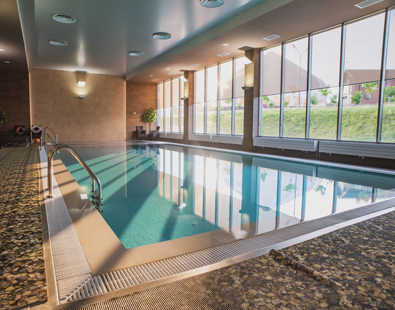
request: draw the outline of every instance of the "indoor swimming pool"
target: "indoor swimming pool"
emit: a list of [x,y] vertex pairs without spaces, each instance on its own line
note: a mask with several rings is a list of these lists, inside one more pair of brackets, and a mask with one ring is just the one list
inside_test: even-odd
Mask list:
[[[265,156],[256,156],[168,144],[144,144],[132,145],[120,144],[118,145],[72,145],[75,150],[98,176],[103,186],[103,206],[101,215],[127,249],[190,236],[198,238],[206,233],[221,230],[222,234],[214,237],[220,242],[224,240],[231,241],[256,235],[356,208],[395,197],[395,175],[379,173],[336,166],[329,166],[308,162],[301,162]],[[91,187],[90,177],[68,152],[61,152],[59,156],[79,185],[89,194]]]

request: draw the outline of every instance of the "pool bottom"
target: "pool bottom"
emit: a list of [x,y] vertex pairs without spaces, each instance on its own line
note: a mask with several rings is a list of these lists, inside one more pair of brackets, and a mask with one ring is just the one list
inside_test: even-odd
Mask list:
[[[94,276],[113,271],[140,265],[210,248],[221,246],[233,242],[238,242],[231,232],[223,230],[218,230],[193,236],[176,239],[130,249],[126,249],[99,213],[88,200],[81,199],[84,192],[60,160],[56,159],[54,163],[54,172],[70,214],[86,257]],[[357,217],[388,208],[395,205],[395,199],[382,202],[337,214],[297,225],[300,220],[281,214],[276,220],[279,230],[275,230],[269,233],[255,231],[255,227],[267,227],[267,231],[272,230],[273,221],[269,218],[270,224],[265,220],[242,225],[231,229],[246,232],[243,237],[253,239],[255,235],[262,236],[273,240],[283,241],[294,237],[293,234],[279,240],[275,235],[284,231],[284,222],[289,224],[285,230],[311,226],[310,232],[321,229],[326,226],[319,223],[327,222],[327,226]]]

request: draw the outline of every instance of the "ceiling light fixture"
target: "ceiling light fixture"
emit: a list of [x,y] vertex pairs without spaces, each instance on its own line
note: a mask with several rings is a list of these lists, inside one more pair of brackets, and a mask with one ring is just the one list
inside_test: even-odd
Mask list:
[[127,54],[129,54],[129,56],[135,56],[133,57],[143,56],[144,54],[144,52],[140,51],[131,51]]
[[274,34],[271,35],[264,38],[263,39],[267,41],[269,41],[273,40],[277,38],[279,38],[279,36]]
[[68,14],[64,14],[61,13],[53,15],[53,19],[58,22],[67,24],[71,24],[77,22],[77,19],[74,17]]
[[219,54],[216,56],[223,57],[230,55],[230,53],[229,53],[224,52]]
[[384,0],[367,0],[360,3],[354,5],[360,9],[363,9],[367,7],[383,1]]
[[171,34],[166,32],[157,32],[153,34],[153,36],[155,39],[162,40],[170,39],[171,38]]
[[0,51],[4,51],[4,49],[0,49]]
[[150,77],[153,77],[153,75],[150,75]]
[[171,73],[168,73],[168,75],[175,75],[177,73],[173,72],[169,72]]
[[67,46],[68,44],[68,42],[61,40],[49,40],[49,43],[56,46]]
[[85,87],[85,83],[87,82],[83,81],[78,81],[78,82],[77,86],[80,87]]
[[9,61],[5,61],[5,63],[9,64],[11,62]]
[[189,65],[189,67],[198,67],[200,65],[196,64],[193,64]]
[[166,70],[170,70],[170,68],[166,68]]
[[200,0],[200,4],[204,7],[209,8],[215,8],[223,5],[224,4],[224,0]]
[[226,43],[224,44],[222,45],[224,46],[228,46],[230,45]]
[[151,81],[159,81],[159,79],[154,79]]

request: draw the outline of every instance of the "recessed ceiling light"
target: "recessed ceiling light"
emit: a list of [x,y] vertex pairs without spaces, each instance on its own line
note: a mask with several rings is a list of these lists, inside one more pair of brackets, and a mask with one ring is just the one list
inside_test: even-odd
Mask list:
[[153,34],[153,36],[155,39],[164,40],[169,39],[171,38],[171,34],[166,32],[157,32]]
[[127,54],[129,54],[129,56],[135,56],[135,57],[144,55],[144,52],[140,51],[131,51]]
[[53,19],[58,22],[62,23],[71,24],[76,22],[77,20],[76,18],[68,14],[64,14],[60,13],[61,14],[57,14],[53,15]]
[[222,45],[224,46],[228,46],[230,45],[226,43],[224,44]]
[[150,77],[153,77],[153,75],[150,75]]
[[269,41],[273,40],[277,38],[279,38],[279,36],[274,34],[271,35],[264,38],[262,39]]
[[224,57],[231,54],[229,53],[224,52],[217,55],[218,56],[220,57]]
[[4,51],[4,49],[0,49],[0,51]]
[[10,63],[10,61],[5,61],[5,63]]
[[49,43],[56,46],[66,46],[69,44],[65,41],[61,40],[49,40]]
[[151,81],[159,81],[159,79],[154,79]]
[[200,4],[204,7],[211,8],[215,8],[223,5],[224,4],[224,0],[200,0]]
[[168,75],[175,75],[177,73],[173,72],[169,72],[171,73],[168,73]]
[[170,68],[166,68],[166,70],[170,70]]
[[357,7],[361,9],[363,9],[367,7],[383,1],[384,0],[367,0],[365,1],[364,1],[355,5]]
[[189,65],[189,67],[196,67],[200,65],[197,64],[193,64]]

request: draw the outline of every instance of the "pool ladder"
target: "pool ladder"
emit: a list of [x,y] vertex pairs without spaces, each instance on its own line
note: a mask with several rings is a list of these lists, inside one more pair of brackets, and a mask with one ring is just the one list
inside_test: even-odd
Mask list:
[[[99,179],[96,175],[89,167],[85,162],[70,146],[63,144],[55,144],[55,146],[49,151],[48,156],[48,187],[49,193],[48,197],[51,198],[53,197],[53,158],[57,152],[63,150],[68,150],[87,172],[90,176],[92,181],[92,190],[91,194],[92,202],[99,212],[102,212],[101,208],[102,204],[102,188],[101,183]],[[98,190],[96,191],[95,187],[95,183],[97,183]]]
[[[40,151],[42,148],[42,139],[44,136],[44,143],[45,147],[47,145],[47,141],[46,137],[48,136],[56,146],[58,143],[58,138],[56,134],[51,128],[47,126],[44,130],[40,137]],[[55,136],[55,141],[51,136],[51,135],[46,132],[47,130],[48,128]]]

